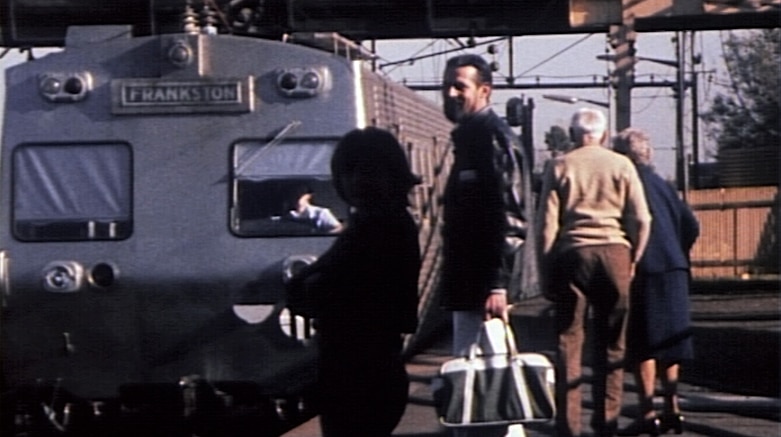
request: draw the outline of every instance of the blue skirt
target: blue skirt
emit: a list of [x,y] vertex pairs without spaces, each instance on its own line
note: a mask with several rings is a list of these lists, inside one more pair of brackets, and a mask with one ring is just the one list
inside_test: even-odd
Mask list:
[[690,278],[688,270],[675,270],[657,274],[638,274],[634,279],[630,296],[630,314],[627,338],[627,359],[631,363],[652,359],[667,363],[675,363],[693,359],[692,334],[690,315],[689,286]]

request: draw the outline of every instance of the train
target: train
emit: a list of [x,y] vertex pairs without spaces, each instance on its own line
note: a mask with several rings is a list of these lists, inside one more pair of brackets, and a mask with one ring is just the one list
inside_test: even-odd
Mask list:
[[436,104],[371,69],[372,51],[333,32],[292,33],[273,38],[227,32],[214,1],[182,1],[179,30],[137,32],[133,23],[69,25],[61,48],[5,70],[4,110],[0,156],[0,256],[1,426],[2,436],[85,435],[234,435],[277,436],[315,414],[308,400],[315,382],[316,325],[285,308],[284,281],[327,249],[337,235],[290,219],[291,201],[304,186],[319,206],[328,207],[342,223],[349,212],[331,185],[330,157],[337,140],[351,129],[374,125],[395,133],[421,183],[410,193],[410,209],[418,226],[423,266],[419,280],[421,329],[406,340],[411,350],[435,317],[440,244],[440,199],[451,160],[449,133],[452,127]]

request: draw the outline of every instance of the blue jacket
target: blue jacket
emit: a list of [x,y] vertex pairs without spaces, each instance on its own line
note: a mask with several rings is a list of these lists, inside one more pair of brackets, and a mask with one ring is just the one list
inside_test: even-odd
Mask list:
[[678,269],[688,269],[690,265],[688,253],[699,235],[699,225],[696,218],[689,207],[681,200],[673,187],[665,181],[648,166],[638,165],[638,173],[642,182],[651,214],[653,218],[650,236],[645,252],[638,265],[638,273],[660,273]]

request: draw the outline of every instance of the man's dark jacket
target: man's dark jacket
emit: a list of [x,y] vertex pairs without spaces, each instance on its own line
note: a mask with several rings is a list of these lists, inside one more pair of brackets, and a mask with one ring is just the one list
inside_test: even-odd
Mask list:
[[515,236],[516,244],[526,235],[516,227],[508,226],[508,216],[520,221],[523,226],[528,225],[522,209],[524,194],[519,166],[526,161],[516,136],[505,122],[491,110],[487,108],[462,120],[451,134],[455,159],[448,180],[444,196],[444,261],[441,286],[441,300],[443,308],[451,310],[480,310],[492,289],[509,287],[512,265],[512,257],[508,255],[507,238]]

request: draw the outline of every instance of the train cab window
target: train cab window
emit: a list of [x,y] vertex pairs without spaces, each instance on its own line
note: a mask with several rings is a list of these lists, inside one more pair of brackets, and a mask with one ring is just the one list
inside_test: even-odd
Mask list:
[[338,197],[332,184],[330,173],[330,160],[337,140],[297,140],[278,141],[246,141],[235,144],[233,152],[233,195],[231,212],[231,228],[236,235],[252,237],[285,236],[332,235],[341,231],[348,212],[347,205]]
[[131,203],[132,194],[131,155],[130,147],[123,143],[102,144],[33,144],[21,145],[13,153],[13,235],[23,241],[66,241],[117,240],[129,237],[132,230]]

